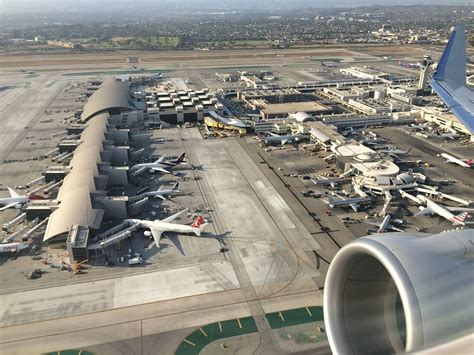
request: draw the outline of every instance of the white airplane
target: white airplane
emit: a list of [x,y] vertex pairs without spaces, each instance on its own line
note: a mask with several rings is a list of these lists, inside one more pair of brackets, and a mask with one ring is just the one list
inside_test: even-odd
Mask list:
[[131,201],[135,200],[139,200],[145,197],[154,197],[159,198],[163,200],[167,200],[167,198],[172,196],[174,193],[178,193],[180,192],[178,189],[179,183],[177,183],[170,189],[163,189],[163,185],[160,186],[158,190],[154,191],[145,192],[135,196],[130,197],[129,200]]
[[322,186],[329,185],[334,188],[337,184],[341,184],[348,181],[349,180],[348,178],[338,177],[329,177],[318,176],[318,178],[310,180],[316,185],[320,185]]
[[332,198],[328,198],[327,200],[322,200],[332,208],[338,207],[349,206],[356,212],[358,211],[358,204],[367,203],[368,203],[372,200],[368,197],[364,198],[363,197],[357,198],[345,198],[337,194],[333,194],[339,198],[340,199],[336,200]]
[[415,130],[419,130],[423,131],[429,128],[427,124],[411,124],[410,127],[411,128]]
[[[368,224],[377,226],[378,228],[374,231],[377,233],[383,233],[387,230],[390,230],[399,232],[403,232],[403,230],[394,226],[391,222],[392,218],[391,214],[387,214],[383,220],[382,222],[368,221],[363,221]],[[396,223],[403,222],[398,220],[393,220],[395,224]],[[373,232],[373,230],[369,229],[369,232]]]
[[194,222],[190,225],[183,225],[174,223],[170,223],[183,214],[188,210],[186,209],[161,220],[154,220],[154,221],[135,219],[129,219],[125,221],[131,224],[140,224],[142,228],[150,229],[150,231],[145,231],[144,234],[146,236],[153,236],[156,246],[159,247],[159,243],[162,235],[165,232],[188,233],[193,233],[197,236],[201,236],[201,232],[206,225],[202,216],[198,216]]
[[261,139],[267,145],[274,143],[279,143],[282,145],[284,145],[288,143],[290,144],[294,142],[298,142],[303,140],[308,139],[308,136],[302,134],[298,134],[280,135],[274,133],[268,132],[266,132],[270,135]]
[[0,211],[3,211],[10,208],[21,208],[21,206],[27,203],[32,200],[37,200],[44,199],[42,196],[38,195],[20,195],[17,193],[12,189],[8,187],[9,188],[7,188],[10,194],[10,197],[2,198],[0,198],[0,204],[1,206]]
[[136,164],[130,168],[131,170],[135,170],[150,169],[150,172],[157,171],[169,174],[171,169],[180,164],[184,164],[185,153],[182,153],[177,160],[165,160],[166,156],[164,155],[154,162],[150,163],[146,163]]
[[459,138],[460,136],[459,134],[455,133],[442,133],[437,136],[441,138],[451,139],[453,140]]
[[[400,189],[401,196],[408,198],[420,205],[424,205],[426,207],[421,207],[421,211],[414,215],[417,216],[431,214],[436,214],[440,216],[453,223],[454,226],[461,225],[465,225],[465,220],[468,216],[468,212],[474,211],[474,209],[468,209],[461,207],[452,207],[441,205],[431,200],[425,196],[421,195],[414,196],[407,193]],[[457,212],[461,210],[461,214],[455,215],[451,212]]]
[[411,149],[405,150],[394,148],[392,149],[376,149],[376,152],[381,154],[394,155],[405,155],[409,153]]
[[446,153],[442,153],[438,156],[444,157],[443,158],[447,159],[446,162],[453,163],[463,167],[470,168],[471,168],[472,164],[472,159],[462,160],[455,157]]
[[11,253],[16,253],[24,249],[28,248],[29,244],[27,243],[13,242],[15,243],[12,243],[0,244],[0,253],[10,252]]

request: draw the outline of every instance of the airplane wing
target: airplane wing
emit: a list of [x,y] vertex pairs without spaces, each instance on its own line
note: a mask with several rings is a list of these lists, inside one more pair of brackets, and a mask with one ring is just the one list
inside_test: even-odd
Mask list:
[[414,215],[417,216],[424,215],[433,214],[434,212],[431,208],[428,207],[424,208]]
[[281,145],[285,145],[289,140],[287,139],[285,139],[281,141]]
[[390,224],[390,225],[387,226],[387,228],[398,232],[403,232],[405,231],[401,229],[394,226]]
[[152,167],[151,169],[155,171],[157,171],[165,173],[170,174],[170,171],[167,170],[163,168],[159,167]]
[[166,201],[166,197],[165,197],[162,195],[154,195],[155,198],[159,198],[163,200],[164,201]]
[[358,210],[358,207],[356,203],[351,203],[350,206],[354,211],[355,212],[359,211]]
[[189,210],[187,209],[185,209],[168,217],[160,221],[165,222],[170,222],[174,221],[174,220],[182,215]]
[[4,211],[5,210],[13,207],[19,203],[14,202],[16,203],[12,203],[4,206],[0,208],[0,211]]
[[166,156],[167,155],[162,155],[157,161],[157,163],[161,163],[165,160]]
[[10,194],[10,197],[20,197],[18,193],[17,193],[12,189],[9,187],[7,187],[8,190]]
[[464,26],[456,26],[452,32],[448,43],[439,61],[436,72],[433,74],[433,78],[430,84],[443,101],[455,115],[466,127],[472,133],[474,133],[474,93],[466,85],[466,38]]
[[380,227],[380,224],[382,224],[375,221],[365,220],[366,221],[362,221],[367,224],[372,225],[379,227]]
[[466,212],[474,212],[474,208],[467,208],[459,207],[455,207],[443,206],[450,211],[457,212],[455,211]]
[[155,241],[155,243],[158,248],[160,247],[159,244],[161,237],[163,233],[163,231],[151,228],[150,230]]

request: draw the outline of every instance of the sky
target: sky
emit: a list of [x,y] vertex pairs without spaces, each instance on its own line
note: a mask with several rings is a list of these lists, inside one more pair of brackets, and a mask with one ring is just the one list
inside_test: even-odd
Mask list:
[[260,0],[256,2],[255,0],[99,0],[0,0],[0,13],[24,13],[41,12],[48,13],[60,11],[61,12],[71,11],[76,12],[92,12],[101,13],[123,9],[141,7],[179,9],[209,9],[246,10],[256,9],[260,10],[283,9],[293,9],[313,7],[313,8],[344,7],[352,7],[372,5],[412,5],[417,4],[432,5],[436,4],[445,5],[469,5],[474,6],[474,0],[329,0]]

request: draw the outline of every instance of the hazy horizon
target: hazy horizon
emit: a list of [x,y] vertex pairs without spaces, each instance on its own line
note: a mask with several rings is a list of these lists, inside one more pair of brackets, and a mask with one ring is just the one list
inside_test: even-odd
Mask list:
[[324,0],[295,0],[290,2],[285,0],[262,0],[258,2],[251,0],[136,0],[132,2],[128,0],[104,0],[99,3],[95,0],[0,0],[0,13],[5,14],[69,12],[74,13],[94,13],[117,12],[128,10],[132,11],[145,9],[152,10],[158,9],[171,11],[180,9],[187,10],[210,10],[214,9],[231,11],[248,10],[285,10],[307,8],[342,8],[379,5],[386,6],[431,5],[473,6],[472,1],[460,0],[451,0],[447,1],[439,0],[333,0],[329,3]]

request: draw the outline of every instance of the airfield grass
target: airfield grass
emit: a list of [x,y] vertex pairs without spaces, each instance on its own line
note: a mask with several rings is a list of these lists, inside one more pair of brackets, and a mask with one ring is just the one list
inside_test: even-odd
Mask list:
[[[198,355],[204,347],[213,342],[220,339],[253,333],[257,332],[257,327],[252,317],[245,317],[238,320],[234,319],[221,322],[215,323],[209,324],[198,329],[187,336],[179,346],[174,354],[178,355]],[[278,329],[286,327],[320,321],[324,320],[322,307],[308,307],[304,308],[271,313],[267,314],[267,319],[272,329]]]

